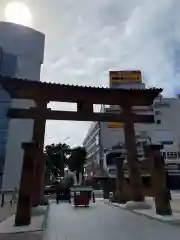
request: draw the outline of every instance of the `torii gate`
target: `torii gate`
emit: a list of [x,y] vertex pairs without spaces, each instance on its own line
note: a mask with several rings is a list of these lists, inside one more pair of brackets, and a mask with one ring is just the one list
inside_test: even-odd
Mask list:
[[[9,114],[9,118],[34,119],[34,124],[32,142],[30,143],[23,143],[22,147],[25,151],[20,186],[18,203],[16,216],[15,225],[26,225],[30,223],[31,210],[31,205],[38,205],[41,199],[43,183],[43,175],[45,164],[43,153],[45,128],[46,120],[62,120],[85,121],[124,122],[124,126],[125,140],[127,152],[127,158],[129,165],[129,170],[131,194],[131,199],[134,201],[142,201],[144,198],[142,192],[141,181],[137,161],[137,153],[135,139],[134,123],[154,123],[154,115],[139,115],[132,112],[132,106],[148,106],[153,104],[153,100],[157,97],[162,90],[154,88],[150,89],[117,89],[101,88],[81,86],[75,86],[56,84],[5,77],[0,76],[0,83],[13,99],[27,99],[34,100],[37,106],[27,109],[10,109]],[[51,101],[62,102],[70,102],[77,103],[77,112],[65,111],[54,111],[50,109],[47,109],[47,103]],[[120,113],[93,113],[93,104],[112,105],[120,105],[122,112]],[[31,189],[27,192],[28,186],[32,185],[32,179],[34,182],[34,191]]]

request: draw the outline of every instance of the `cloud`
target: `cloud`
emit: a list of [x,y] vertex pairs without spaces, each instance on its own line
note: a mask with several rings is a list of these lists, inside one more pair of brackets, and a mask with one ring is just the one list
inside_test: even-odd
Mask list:
[[[147,86],[155,86],[164,88],[164,94],[171,97],[180,87],[179,79],[180,75],[180,64],[179,60],[180,46],[180,17],[179,13],[180,5],[180,0],[160,0],[156,1],[148,0],[129,0],[125,1],[109,0],[60,0],[47,1],[33,0],[26,0],[34,14],[34,27],[46,34],[46,39],[45,60],[41,77],[43,81],[49,81],[61,83],[97,86],[108,86],[108,69],[141,69]],[[47,124],[46,143],[54,141],[61,141],[68,136],[73,137],[68,140],[71,144],[80,144],[85,136],[89,123],[56,122]]]
[[[46,53],[54,49],[54,53],[52,52],[47,56],[44,67],[44,73],[42,78],[46,79],[51,77],[52,81],[57,81],[61,83],[82,84],[97,86],[108,86],[108,69],[141,69],[147,86],[151,86],[164,87],[164,95],[171,96],[175,93],[175,89],[179,88],[179,52],[180,46],[179,42],[180,34],[179,28],[180,18],[178,14],[178,10],[180,6],[179,0],[165,0],[153,1],[149,0],[119,1],[95,0],[93,1],[79,1],[80,8],[75,5],[72,1],[68,2],[71,7],[66,13],[64,11],[58,26],[62,29],[58,31],[54,39],[51,35],[51,40],[47,38],[47,44]],[[76,142],[80,143],[86,133],[88,124],[80,125],[76,123],[64,123],[67,128],[62,134],[76,136]],[[73,126],[71,132],[67,129],[70,125]],[[49,46],[52,40],[52,47]],[[62,126],[59,131],[62,133]],[[66,6],[62,3],[61,7]]]

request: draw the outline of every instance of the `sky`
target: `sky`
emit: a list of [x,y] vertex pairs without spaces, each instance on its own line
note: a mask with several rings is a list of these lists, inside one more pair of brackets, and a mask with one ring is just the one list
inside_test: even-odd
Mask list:
[[[95,86],[108,86],[108,73],[109,69],[138,69],[142,71],[143,75],[143,80],[148,87],[163,87],[165,96],[173,96],[180,91],[180,84],[179,80],[180,74],[180,17],[179,13],[180,5],[180,0],[128,0],[124,1],[120,0],[33,0],[22,0],[29,8],[33,17],[32,27],[46,34],[45,57],[40,79],[44,81],[68,84]],[[45,144],[64,142],[73,146],[81,144],[87,132],[90,122],[51,121],[47,121]],[[73,110],[75,106],[70,104],[54,103],[49,106],[53,109]],[[0,0],[0,19],[3,20],[3,10],[5,6],[10,1]]]

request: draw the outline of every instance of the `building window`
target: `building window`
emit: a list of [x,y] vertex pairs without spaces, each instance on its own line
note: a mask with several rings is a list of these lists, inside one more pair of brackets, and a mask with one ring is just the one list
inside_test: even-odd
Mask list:
[[179,152],[162,152],[162,156],[165,158],[170,159],[175,159],[179,158],[180,154]]
[[156,122],[159,126],[161,124],[161,120],[157,120]]
[[178,155],[178,153],[176,152],[167,152],[166,156],[167,154],[167,159],[177,159]]
[[120,157],[121,153],[111,153],[111,152],[107,154],[106,157],[106,162],[107,166],[112,165],[116,165],[117,158]]

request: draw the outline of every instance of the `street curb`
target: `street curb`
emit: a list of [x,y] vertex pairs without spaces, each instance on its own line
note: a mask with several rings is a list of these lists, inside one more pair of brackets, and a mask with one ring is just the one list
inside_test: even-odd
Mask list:
[[44,231],[46,230],[47,226],[48,214],[49,216],[50,203],[47,207],[46,211],[44,215],[44,221],[43,219],[41,230]]
[[107,203],[103,203],[106,204],[107,204],[107,205],[119,208],[125,211],[128,211],[134,214],[141,215],[139,216],[144,216],[152,220],[154,220],[158,221],[162,223],[169,224],[176,226],[180,227],[178,226],[180,226],[180,222],[179,220],[175,221],[170,221],[172,220],[167,221],[161,220],[163,219],[156,218],[147,214],[143,213],[137,212],[137,210],[133,210],[125,209],[123,207]]
[[168,220],[166,221],[162,219],[154,217],[145,213],[136,212],[138,211],[136,210],[132,210],[131,212],[138,215],[143,216],[144,216],[150,219],[160,221],[158,222],[165,223],[175,225],[176,225],[180,226],[180,220],[173,220],[175,221],[171,220]]

